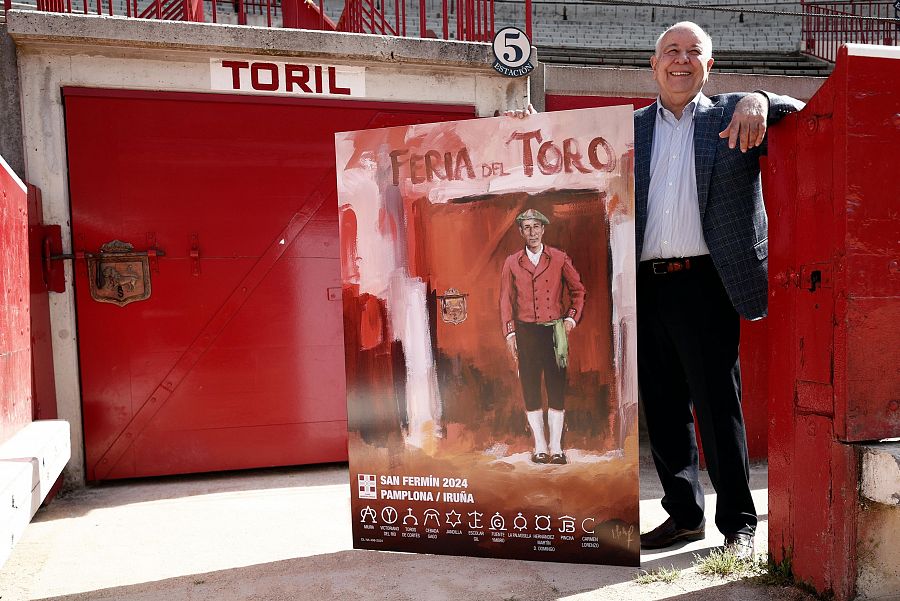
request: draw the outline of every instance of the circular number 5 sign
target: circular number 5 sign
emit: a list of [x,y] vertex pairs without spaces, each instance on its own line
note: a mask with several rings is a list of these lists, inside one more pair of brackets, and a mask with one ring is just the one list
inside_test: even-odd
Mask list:
[[493,52],[495,60],[492,66],[497,72],[509,77],[517,77],[526,75],[531,72],[534,68],[530,61],[531,53],[531,43],[526,34],[517,28],[513,27],[506,27],[497,32],[493,41]]

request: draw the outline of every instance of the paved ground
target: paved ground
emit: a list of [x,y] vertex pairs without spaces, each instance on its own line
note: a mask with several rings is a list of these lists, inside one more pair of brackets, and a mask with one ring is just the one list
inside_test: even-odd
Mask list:
[[[346,464],[132,481],[97,486],[65,495],[40,511],[0,572],[0,601],[44,599],[140,601],[198,601],[328,599],[353,600],[579,600],[687,599],[703,601],[812,600],[798,589],[763,586],[748,580],[723,580],[700,576],[691,566],[695,554],[703,554],[723,542],[713,527],[705,540],[675,549],[641,555],[644,571],[662,567],[684,568],[674,583],[639,584],[633,581],[638,570],[627,568],[421,555],[351,550],[349,488]],[[664,518],[659,502],[660,492],[653,469],[642,470],[641,530],[651,529]],[[756,549],[765,551],[767,522],[767,471],[764,465],[753,469],[752,487],[761,521]],[[707,496],[708,516],[714,511],[715,495]]]

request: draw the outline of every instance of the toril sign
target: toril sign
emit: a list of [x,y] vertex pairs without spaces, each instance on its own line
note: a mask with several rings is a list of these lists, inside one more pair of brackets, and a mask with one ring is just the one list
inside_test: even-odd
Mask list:
[[211,59],[211,90],[235,91],[262,94],[271,94],[303,96],[350,97],[365,97],[365,68],[361,67],[279,62],[220,59]]

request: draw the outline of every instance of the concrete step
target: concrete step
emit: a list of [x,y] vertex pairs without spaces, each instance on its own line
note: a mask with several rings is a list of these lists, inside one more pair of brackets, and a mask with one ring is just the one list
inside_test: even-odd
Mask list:
[[50,491],[71,456],[69,423],[61,420],[41,420],[27,425],[0,446],[0,567],[6,561],[30,521]]
[[860,599],[893,599],[900,588],[900,575],[897,570],[898,560],[900,556],[900,539],[896,534],[900,528],[900,440],[895,439],[878,442],[854,445],[860,458],[859,489],[860,503],[855,525],[857,534],[856,559],[858,564],[857,592]]

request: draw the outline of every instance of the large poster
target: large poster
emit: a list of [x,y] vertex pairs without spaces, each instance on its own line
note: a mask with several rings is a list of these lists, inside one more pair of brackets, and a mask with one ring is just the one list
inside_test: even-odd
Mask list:
[[628,106],[533,115],[523,119],[504,117],[343,133],[335,135],[340,215],[353,535],[356,548],[588,563],[639,565],[637,415],[635,345],[633,155],[632,111]]

